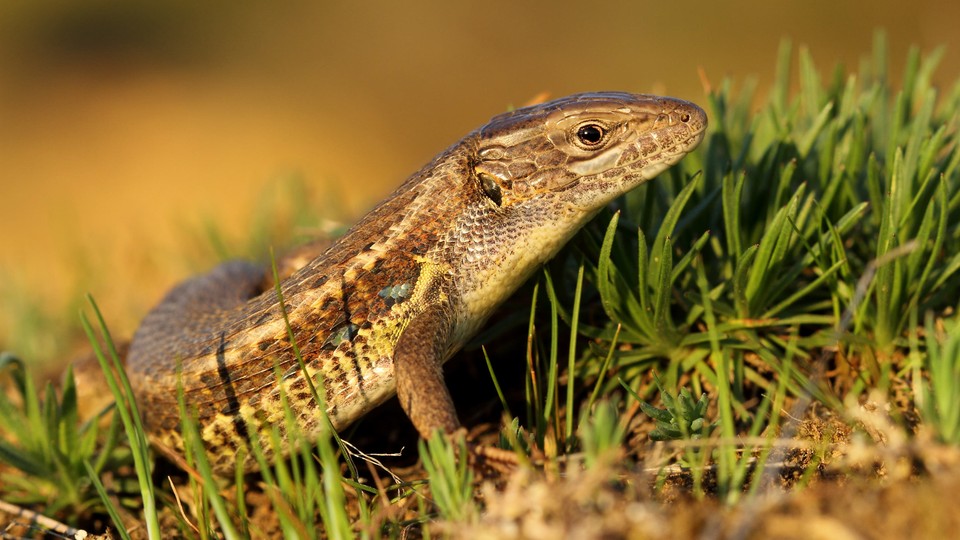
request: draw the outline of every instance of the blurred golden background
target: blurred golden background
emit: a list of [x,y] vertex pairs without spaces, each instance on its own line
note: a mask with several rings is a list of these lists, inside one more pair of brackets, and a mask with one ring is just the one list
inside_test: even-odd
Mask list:
[[122,335],[131,333],[139,316],[172,284],[194,271],[183,244],[212,222],[232,236],[249,230],[251,211],[273,184],[298,175],[336,219],[353,220],[446,146],[510,105],[520,105],[545,91],[554,97],[589,89],[663,93],[705,103],[701,70],[714,85],[728,75],[739,83],[757,74],[761,95],[772,79],[778,45],[783,36],[808,46],[823,74],[840,61],[852,70],[870,52],[875,28],[887,30],[892,74],[900,76],[910,44],[927,51],[944,44],[948,49],[936,80],[949,85],[960,72],[959,2],[878,0],[869,3],[814,0],[770,2],[442,2],[125,3],[96,1],[8,2],[0,6],[0,284],[0,350],[36,307],[77,305],[83,291],[93,292]]

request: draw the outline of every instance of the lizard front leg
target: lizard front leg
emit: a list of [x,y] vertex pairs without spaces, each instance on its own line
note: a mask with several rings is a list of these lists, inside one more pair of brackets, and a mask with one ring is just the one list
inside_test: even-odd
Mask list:
[[439,350],[449,331],[449,321],[439,305],[432,305],[411,320],[403,331],[395,346],[394,366],[398,396],[401,406],[422,437],[428,438],[438,429],[449,434],[459,429],[460,425],[449,391],[444,381],[441,366],[442,358]]
[[[462,429],[448,389],[444,381],[441,368],[442,356],[440,345],[446,341],[444,332],[450,327],[439,306],[433,306],[413,319],[408,325],[397,342],[394,357],[394,366],[397,385],[397,393],[401,406],[423,438],[429,438],[439,429],[449,436]],[[503,475],[510,474],[518,464],[517,456],[511,451],[479,445],[468,440],[466,458],[473,469],[485,477],[492,473]]]

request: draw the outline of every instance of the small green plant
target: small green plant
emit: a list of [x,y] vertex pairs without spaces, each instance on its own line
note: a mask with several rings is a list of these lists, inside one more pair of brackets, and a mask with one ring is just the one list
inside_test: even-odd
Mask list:
[[[440,513],[446,520],[466,522],[480,514],[473,496],[473,472],[468,465],[466,440],[461,435],[451,442],[442,433],[438,432],[426,441],[420,440],[419,451],[423,461],[423,465],[428,474],[430,485],[430,493]],[[458,455],[463,458],[458,460]]]
[[[39,394],[28,367],[11,353],[0,353],[0,428],[8,436],[0,439],[0,460],[21,472],[6,472],[0,477],[4,499],[19,504],[42,504],[50,515],[78,516],[99,509],[99,499],[89,480],[85,462],[91,463],[94,471],[115,467],[128,460],[126,452],[118,447],[119,424],[112,412],[107,412],[111,421],[105,432],[101,432],[99,417],[82,424],[78,421],[76,388],[72,370],[68,369],[60,393],[49,382]],[[3,379],[11,384],[13,391],[9,393]]]
[[960,321],[956,318],[942,320],[942,326],[935,324],[932,315],[928,315],[925,326],[926,334],[926,354],[925,367],[929,374],[929,381],[922,385],[919,399],[921,412],[924,420],[931,427],[942,442],[960,446]]
[[592,409],[584,408],[581,413],[579,425],[580,444],[583,452],[585,466],[589,468],[616,458],[622,451],[623,439],[626,433],[625,427],[620,421],[620,414],[616,401],[603,399],[595,404]]
[[701,394],[700,398],[695,400],[688,388],[681,388],[679,394],[675,395],[665,390],[659,375],[654,374],[654,379],[661,401],[665,405],[663,409],[657,408],[643,400],[629,386],[623,385],[640,404],[641,410],[656,422],[655,428],[648,436],[655,441],[663,441],[687,439],[697,440],[708,437],[717,426],[717,422],[707,423],[706,414],[709,403],[706,393]]

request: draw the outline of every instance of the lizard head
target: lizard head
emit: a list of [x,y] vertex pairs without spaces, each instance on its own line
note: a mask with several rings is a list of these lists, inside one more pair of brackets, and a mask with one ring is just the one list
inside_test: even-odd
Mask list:
[[662,172],[695,148],[702,140],[707,122],[706,113],[696,105],[678,99],[622,93],[597,93],[575,95],[497,116],[468,139],[471,148],[467,183],[474,191],[467,208],[461,212],[444,245],[453,251],[452,260],[459,276],[455,280],[462,308],[455,338],[461,342],[542,263],[556,254],[578,229],[610,201]]
[[695,104],[674,98],[609,92],[578,94],[539,105],[519,109],[495,117],[479,131],[474,170],[479,189],[496,205],[504,208],[542,199],[571,204],[581,211],[597,210],[614,198],[650,179],[677,162],[701,142],[707,123],[706,113]]

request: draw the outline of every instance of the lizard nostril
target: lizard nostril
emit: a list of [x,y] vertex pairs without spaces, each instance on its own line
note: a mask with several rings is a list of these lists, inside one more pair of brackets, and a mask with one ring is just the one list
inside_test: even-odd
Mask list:
[[682,113],[679,118],[681,122],[686,123],[690,120],[690,115],[686,113]]

